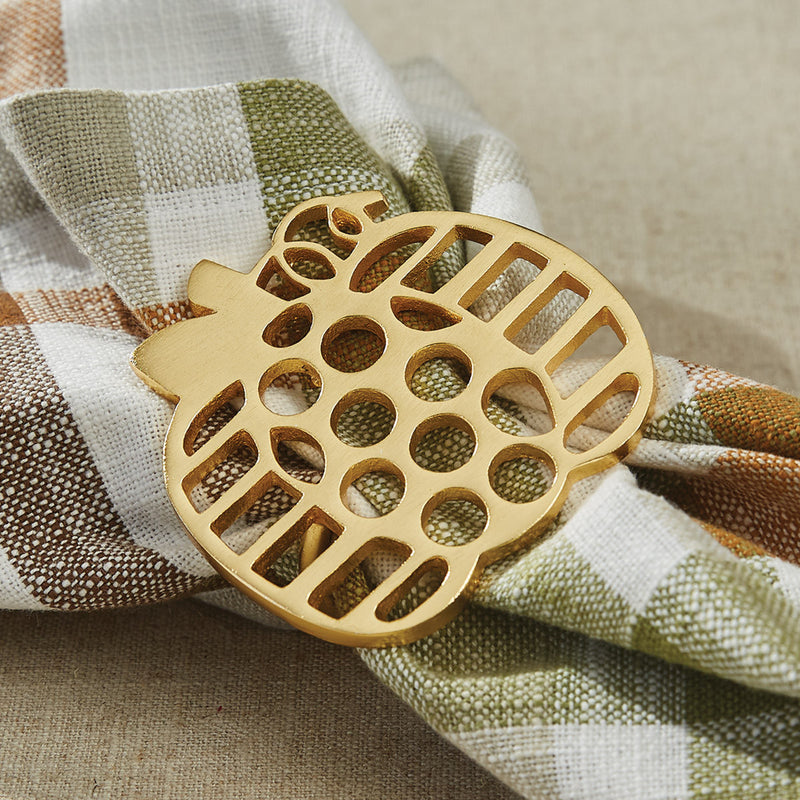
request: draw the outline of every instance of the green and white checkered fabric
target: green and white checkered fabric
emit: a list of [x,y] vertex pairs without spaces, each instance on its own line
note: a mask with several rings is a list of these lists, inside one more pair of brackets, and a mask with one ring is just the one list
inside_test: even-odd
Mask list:
[[[226,69],[149,64],[125,73],[107,46],[103,73],[72,16],[73,87],[103,87],[102,74],[114,88],[55,89],[13,96],[0,107],[4,192],[0,200],[0,331],[6,364],[3,466],[7,504],[0,541],[0,603],[7,608],[84,608],[155,602],[220,586],[171,511],[161,480],[160,451],[172,407],[140,384],[127,365],[131,351],[145,333],[185,316],[187,274],[202,257],[247,271],[268,247],[270,230],[289,209],[312,196],[380,188],[394,212],[455,207],[540,228],[524,170],[511,145],[479,117],[462,91],[438,68],[421,62],[390,74],[335,6],[280,0],[253,14],[264,52],[280,38],[273,62],[233,53],[237,84]],[[657,357],[658,397],[655,419],[630,461],[576,485],[558,519],[535,546],[487,569],[468,611],[438,633],[409,646],[362,652],[367,665],[443,735],[526,797],[623,800],[800,798],[800,570],[796,567],[800,521],[800,404],[765,387],[672,359]],[[535,399],[521,394],[496,405],[491,413],[511,431],[536,424]],[[68,451],[53,471],[12,471],[27,442]],[[419,377],[418,392],[446,398],[464,378],[444,360]],[[367,442],[385,422],[373,409],[343,422],[345,437]],[[461,508],[433,521],[437,536],[456,540],[474,525]],[[450,435],[431,444],[426,456],[433,466],[457,459],[464,442]],[[380,482],[359,486],[365,514],[391,503],[392,487]],[[542,476],[518,471],[504,478],[522,496],[535,496]],[[591,419],[590,439],[612,428],[622,409],[610,408]],[[760,438],[743,422],[757,399],[766,433]],[[93,43],[113,22],[98,1]],[[306,403],[301,391],[286,390],[285,402]],[[513,295],[515,286],[496,285],[497,299]],[[585,364],[562,378],[579,382]]]

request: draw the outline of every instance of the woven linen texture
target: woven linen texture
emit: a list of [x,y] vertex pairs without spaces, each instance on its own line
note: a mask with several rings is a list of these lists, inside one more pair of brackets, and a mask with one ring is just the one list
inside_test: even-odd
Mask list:
[[[510,143],[485,123],[444,73],[423,63],[390,73],[336,6],[315,2],[252,4],[70,2],[2,5],[0,22],[16,32],[3,59],[0,171],[0,325],[3,405],[0,414],[0,603],[4,608],[70,610],[157,602],[222,586],[186,537],[162,487],[160,452],[172,408],[140,383],[127,366],[131,351],[147,333],[189,315],[185,285],[192,266],[203,257],[246,271],[267,248],[271,229],[296,203],[313,196],[371,189],[384,191],[395,213],[439,207],[492,214],[538,229],[540,224],[523,168]],[[776,390],[702,366],[657,356],[658,403],[645,438],[625,464],[578,484],[542,542],[488,570],[468,611],[437,634],[407,647],[363,652],[366,663],[441,733],[527,798],[797,797],[800,793],[800,573],[797,568],[800,485],[800,401]],[[511,430],[536,422],[532,399],[522,395],[492,411]],[[425,391],[444,398],[462,378],[445,362],[427,377]],[[392,487],[379,483],[359,487],[365,509],[390,503]],[[612,428],[622,409],[611,408],[593,418],[590,439]],[[458,459],[458,441],[435,441],[431,459]],[[591,365],[578,363],[561,380],[578,384]],[[354,419],[348,435],[370,436],[370,419]],[[518,289],[511,282],[493,287],[499,303]],[[466,523],[456,515],[440,524],[452,536]],[[216,23],[225,8],[239,20],[235,30]],[[286,402],[305,402],[301,391],[286,386]],[[135,32],[120,47],[115,30]],[[203,59],[211,49],[225,57]]]

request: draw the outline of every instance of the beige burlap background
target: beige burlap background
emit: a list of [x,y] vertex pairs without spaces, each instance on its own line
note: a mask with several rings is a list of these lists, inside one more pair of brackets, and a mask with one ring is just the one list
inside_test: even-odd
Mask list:
[[[459,2],[416,0],[399,3],[346,0],[346,7],[389,63],[420,55],[436,56],[468,87],[491,122],[521,146],[547,230],[595,263],[625,292],[640,315],[656,351],[714,365],[800,393],[800,272],[793,263],[800,246],[797,111],[800,81],[796,41],[797,11],[793,1],[644,4],[631,2]],[[229,614],[192,602],[134,612],[58,615],[3,614],[0,644],[0,700],[8,723],[0,727],[0,790],[15,800],[29,797],[400,798],[513,797],[511,793],[437,736],[368,672],[354,653],[290,632],[270,631]]]

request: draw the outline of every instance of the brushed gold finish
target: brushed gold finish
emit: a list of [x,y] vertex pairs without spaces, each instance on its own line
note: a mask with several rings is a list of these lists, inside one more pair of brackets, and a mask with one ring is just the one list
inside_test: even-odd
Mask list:
[[304,569],[314,561],[330,543],[330,533],[324,526],[318,523],[312,523],[302,537],[302,544],[300,556],[300,570]]
[[[416,212],[379,220],[388,207],[379,191],[313,199],[294,208],[277,227],[270,249],[247,275],[204,260],[191,273],[188,290],[195,317],[155,333],[134,351],[132,367],[157,392],[177,403],[164,449],[165,480],[171,501],[198,547],[221,574],[264,606],[300,628],[330,641],[355,646],[382,646],[406,643],[431,632],[457,615],[485,566],[529,544],[554,518],[573,482],[612,465],[632,449],[649,417],[654,399],[654,368],[651,354],[636,316],[615,288],[594,268],[566,247],[534,232],[497,219],[458,212]],[[549,430],[509,431],[494,419],[493,395],[514,383],[539,393]],[[612,331],[620,351],[579,385],[566,392],[553,377],[564,361],[601,328]],[[439,505],[453,501],[468,503],[484,520],[483,530],[470,541],[456,544],[435,540],[427,526]],[[633,399],[626,417],[604,440],[580,452],[566,443],[601,405],[625,392]],[[373,403],[388,419],[385,438],[360,446],[337,434],[343,416],[358,403]],[[422,366],[434,358],[454,359],[464,379],[446,400],[412,389]],[[356,484],[377,472],[389,477],[396,507],[375,518],[352,506]],[[507,486],[507,468],[527,460],[549,478],[539,496],[523,497]],[[242,520],[280,494],[283,512],[237,548],[229,537]],[[344,607],[332,600],[349,594],[359,567],[380,551],[387,573]],[[424,450],[430,434],[447,429],[464,445],[461,461],[442,463]],[[558,330],[536,330],[534,317],[561,292],[571,293],[578,307],[567,306]],[[502,309],[483,292],[509,279],[517,264],[532,278]],[[301,457],[315,468],[313,479],[280,463],[286,453]],[[461,241],[468,263],[458,271],[444,253]],[[290,381],[304,401],[292,406],[273,386]],[[302,238],[309,223],[327,229],[328,244]],[[293,551],[298,564],[288,578],[275,578],[281,564]],[[198,502],[196,491],[217,474],[223,476],[212,494]],[[336,347],[356,336],[355,351]]]

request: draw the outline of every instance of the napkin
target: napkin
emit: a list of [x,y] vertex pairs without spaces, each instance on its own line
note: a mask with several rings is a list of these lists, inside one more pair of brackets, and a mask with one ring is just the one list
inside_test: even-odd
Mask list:
[[[2,353],[0,603],[4,608],[69,610],[144,604],[217,590],[223,583],[189,542],[165,495],[160,454],[172,407],[141,384],[127,365],[131,351],[147,333],[189,316],[185,285],[192,266],[203,257],[246,271],[268,249],[270,232],[288,209],[313,196],[380,188],[393,212],[452,208],[496,216],[536,229],[542,229],[523,166],[511,143],[482,119],[463,90],[437,65],[422,61],[389,71],[336,4],[324,2],[116,2],[40,1],[0,5],[3,32],[0,172],[6,189],[0,199],[0,349]],[[795,797],[799,791],[800,573],[797,568],[800,482],[800,401],[769,387],[707,367],[656,356],[658,402],[644,439],[624,464],[576,484],[559,516],[536,545],[487,569],[467,611],[440,631],[409,646],[362,651],[366,663],[438,731],[526,798]],[[602,438],[624,412],[614,406],[593,417],[584,436]],[[229,589],[205,597],[272,622]],[[535,410],[524,395],[505,408],[510,424],[524,425]],[[577,363],[562,379],[578,383],[591,363]],[[494,287],[497,303],[514,293],[513,284]],[[365,500],[380,505],[379,486]]]

